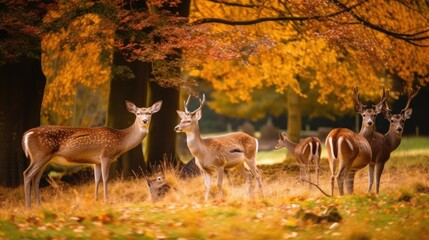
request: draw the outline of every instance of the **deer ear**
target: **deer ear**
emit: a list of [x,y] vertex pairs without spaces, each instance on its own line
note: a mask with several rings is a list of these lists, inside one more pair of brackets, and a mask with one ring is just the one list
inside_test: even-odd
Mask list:
[[407,119],[411,118],[412,112],[412,108],[408,108],[404,113],[405,120],[406,119]]
[[186,117],[186,113],[182,111],[176,110],[176,111],[178,114],[180,118],[185,118]]
[[200,108],[199,110],[197,110],[193,116],[198,122],[200,120],[202,116],[202,112]]
[[362,104],[358,103],[357,104],[356,102],[355,107],[356,112],[361,113],[363,112],[364,108]]
[[377,104],[374,108],[376,114],[378,114],[382,112],[383,108],[383,104],[382,103],[378,103],[380,104]]
[[281,132],[280,136],[283,141],[287,138],[287,133],[285,132]]
[[136,105],[131,102],[127,100],[126,101],[125,100],[128,111],[132,113],[136,113],[137,112],[137,108]]
[[151,112],[154,113],[158,112],[161,108],[162,104],[162,100],[160,101],[159,101],[155,103],[151,106]]
[[390,121],[390,119],[392,115],[390,111],[384,108],[382,110],[382,114],[384,118]]

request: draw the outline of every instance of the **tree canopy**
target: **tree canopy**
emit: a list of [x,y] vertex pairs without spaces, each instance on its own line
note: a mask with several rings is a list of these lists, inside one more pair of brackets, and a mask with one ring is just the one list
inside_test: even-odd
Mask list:
[[215,89],[229,95],[232,101],[243,100],[251,100],[253,90],[272,86],[280,93],[284,92],[287,88],[291,88],[303,97],[307,97],[310,91],[318,93],[317,100],[320,104],[333,103],[334,108],[341,111],[353,108],[352,94],[352,86],[358,86],[363,94],[372,99],[378,98],[382,86],[390,87],[393,77],[400,79],[406,88],[415,85],[426,85],[429,80],[429,21],[428,17],[429,5],[419,1],[383,1],[369,0],[349,1],[327,0],[305,1],[219,1],[213,0],[205,1],[199,0],[194,3],[191,19],[196,24],[215,24],[215,29],[241,28],[253,35],[266,36],[277,44],[270,49],[245,58],[226,61],[207,60],[199,69],[191,68],[191,74],[201,77],[212,83]]

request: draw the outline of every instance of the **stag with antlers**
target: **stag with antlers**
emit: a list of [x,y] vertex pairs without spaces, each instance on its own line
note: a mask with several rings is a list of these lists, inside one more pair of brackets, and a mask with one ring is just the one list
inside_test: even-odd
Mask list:
[[190,151],[196,160],[196,163],[204,175],[205,189],[204,199],[208,201],[211,188],[211,181],[212,175],[215,171],[217,175],[217,191],[218,197],[222,197],[222,186],[224,170],[235,168],[245,177],[249,187],[250,194],[253,188],[251,181],[252,176],[248,172],[245,167],[245,163],[256,180],[263,195],[262,179],[256,166],[256,156],[258,148],[258,141],[249,135],[241,132],[237,132],[209,138],[202,139],[200,133],[199,125],[198,121],[202,118],[202,108],[205,102],[205,94],[202,99],[199,99],[200,103],[198,108],[191,112],[187,108],[191,95],[185,102],[184,107],[185,111],[176,111],[181,119],[180,123],[175,128],[175,132],[182,132],[186,133],[187,139],[187,145]]
[[369,180],[368,187],[367,191],[370,192],[374,181],[374,171],[375,173],[375,188],[376,194],[379,194],[380,181],[384,168],[386,162],[390,159],[390,155],[400,144],[402,135],[404,128],[405,121],[411,117],[412,113],[412,108],[410,108],[410,104],[412,99],[419,93],[420,87],[418,87],[414,92],[411,88],[408,93],[408,99],[405,108],[403,108],[399,114],[392,114],[392,110],[388,106],[386,102],[384,102],[383,107],[383,115],[390,123],[389,129],[387,133],[383,135],[383,134],[376,132],[373,135],[370,142],[372,150],[372,158],[369,164]]
[[[380,102],[374,106],[369,108],[362,104],[359,97],[359,92],[357,88],[354,88],[354,91],[356,99],[355,109],[362,117],[362,126],[360,132],[356,133],[349,129],[343,128],[337,128],[332,130],[327,136],[325,144],[327,149],[328,159],[331,175],[331,195],[333,195],[335,181],[337,181],[340,195],[344,195],[343,184],[346,183],[346,188],[348,193],[353,193],[354,179],[356,171],[365,167],[370,163],[372,156],[372,150],[369,142],[375,131],[375,121],[376,117],[382,110],[384,102],[387,101],[388,95],[383,93],[383,96]],[[338,165],[338,173],[337,170],[337,163]]]

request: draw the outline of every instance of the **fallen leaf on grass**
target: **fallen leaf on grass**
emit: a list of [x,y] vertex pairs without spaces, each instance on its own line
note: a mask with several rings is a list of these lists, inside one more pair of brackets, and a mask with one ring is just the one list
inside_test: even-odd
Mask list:
[[295,238],[299,235],[298,234],[297,232],[290,232],[292,233],[287,233],[283,235],[284,240],[285,239]]
[[294,218],[289,218],[285,219],[282,219],[282,225],[286,227],[297,227],[298,225],[298,220]]
[[80,223],[81,222],[86,218],[82,216],[73,216],[69,218],[71,219],[69,220],[75,221]]
[[103,213],[105,214],[102,214],[98,216],[92,218],[93,221],[97,221],[103,224],[109,224],[113,223],[114,219],[114,216],[112,214],[108,213]]

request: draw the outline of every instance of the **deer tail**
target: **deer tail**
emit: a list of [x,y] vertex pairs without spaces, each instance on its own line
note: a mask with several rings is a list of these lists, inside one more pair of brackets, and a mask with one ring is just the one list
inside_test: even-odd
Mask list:
[[30,131],[30,132],[25,133],[23,137],[22,146],[25,154],[27,158],[30,156],[29,147],[29,140],[30,136],[35,132]]

